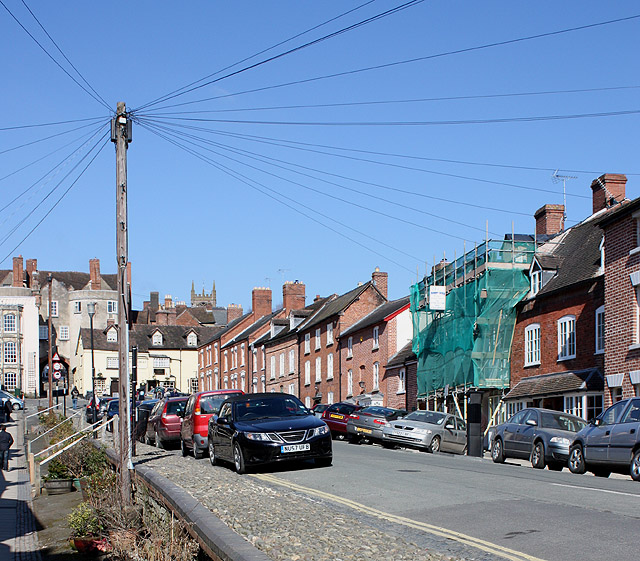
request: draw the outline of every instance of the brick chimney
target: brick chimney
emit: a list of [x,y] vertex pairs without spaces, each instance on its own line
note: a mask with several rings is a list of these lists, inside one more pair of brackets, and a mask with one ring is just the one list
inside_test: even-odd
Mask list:
[[372,282],[384,297],[388,299],[388,273],[379,271],[381,270],[377,266],[372,274]]
[[272,313],[272,293],[270,288],[264,287],[255,287],[252,291],[252,309],[255,320]]
[[227,324],[228,324],[237,319],[243,316],[243,310],[242,305],[230,304],[227,309]]
[[90,290],[101,290],[100,260],[98,259],[90,259]]
[[155,291],[154,292],[150,292],[150,298],[149,309],[156,311],[159,309],[159,292]]
[[173,308],[172,297],[171,295],[165,295],[165,300],[164,305],[165,309],[169,309]]
[[626,195],[626,187],[627,177],[622,174],[603,174],[592,182],[591,187],[592,191],[593,211],[594,214],[599,211],[612,206],[624,200]]
[[23,257],[21,255],[13,258],[13,278],[12,287],[23,287],[24,285]]
[[297,281],[293,282],[287,281],[283,286],[283,306],[287,312],[304,308],[305,306],[305,285]]
[[564,230],[564,205],[558,204],[546,204],[535,212],[534,217],[536,221],[536,236],[553,235],[558,234]]
[[27,283],[28,288],[35,288],[35,277],[37,277],[37,259],[26,259]]

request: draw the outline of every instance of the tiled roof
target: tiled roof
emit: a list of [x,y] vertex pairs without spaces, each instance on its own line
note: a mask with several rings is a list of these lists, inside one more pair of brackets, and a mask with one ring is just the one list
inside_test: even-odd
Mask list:
[[505,397],[506,400],[519,399],[531,397],[540,397],[578,391],[603,391],[604,387],[604,382],[602,374],[598,368],[585,369],[587,370],[563,372],[528,377],[521,380]]
[[374,325],[383,321],[385,317],[397,311],[409,303],[409,296],[408,296],[386,303],[373,310],[373,311],[340,334],[340,337],[343,337],[358,330]]
[[369,287],[374,285],[369,281],[340,296],[329,297],[328,301],[325,304],[319,311],[305,322],[299,326],[299,330],[305,330],[315,326],[324,322],[331,317],[342,311],[346,308]]
[[401,366],[408,362],[417,360],[416,356],[412,349],[412,343],[410,340],[403,348],[390,358],[387,364],[386,363],[386,368],[391,368]]
[[219,338],[235,327],[245,319],[250,316],[253,312],[247,312],[242,316],[235,319],[226,326],[222,328],[215,334],[207,340],[204,341],[205,344],[209,343]]
[[[39,270],[37,275],[41,286],[46,285],[48,276],[50,273],[55,280],[74,290],[82,290],[89,287],[90,273],[67,271],[43,271]],[[100,276],[102,283],[101,290],[117,290],[117,275],[113,274],[103,275]],[[0,286],[8,275],[13,273],[13,270],[0,270]]]
[[253,323],[226,343],[226,344],[221,347],[225,348],[230,346],[241,340],[246,339],[252,334],[270,322],[270,320],[278,314],[282,312],[282,309],[279,309],[271,314],[263,316],[259,319]]

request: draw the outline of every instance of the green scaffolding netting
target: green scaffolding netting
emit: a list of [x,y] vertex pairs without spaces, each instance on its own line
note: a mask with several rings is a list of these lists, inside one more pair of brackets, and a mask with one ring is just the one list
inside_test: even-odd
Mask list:
[[413,348],[418,360],[417,380],[418,384],[418,395],[423,397],[447,386],[453,388],[464,385],[480,388],[505,388],[509,386],[510,374],[510,351],[516,316],[515,306],[529,291],[530,283],[525,269],[521,267],[486,268],[484,272],[472,280],[448,291],[446,295],[446,311],[430,311],[428,294],[430,278],[411,287],[411,308],[414,331]]

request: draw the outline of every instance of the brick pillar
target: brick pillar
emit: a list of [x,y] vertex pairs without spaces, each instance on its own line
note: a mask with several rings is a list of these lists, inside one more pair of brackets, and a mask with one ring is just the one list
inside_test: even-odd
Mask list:
[[237,319],[243,316],[243,310],[242,305],[230,304],[227,309],[227,324],[228,324]]
[[292,310],[297,310],[305,307],[305,285],[297,281],[293,282],[286,282],[283,286],[283,306],[288,313]]
[[255,287],[252,292],[252,309],[255,319],[257,319],[272,313],[272,293],[270,288],[262,287]]
[[101,290],[100,259],[90,259],[90,290]]
[[26,259],[27,282],[27,286],[30,288],[35,288],[34,283],[34,275],[37,271],[37,259]]
[[377,266],[372,274],[372,279],[373,283],[380,292],[385,298],[388,298],[388,273],[379,271],[380,270]]
[[626,187],[627,177],[622,174],[603,174],[592,182],[591,186],[592,192],[593,213],[609,207],[624,200],[626,195]]
[[535,212],[534,217],[536,221],[536,236],[553,235],[558,234],[564,230],[564,205],[558,204],[546,204]]
[[12,287],[23,287],[24,285],[23,257],[21,255],[13,258],[13,278]]

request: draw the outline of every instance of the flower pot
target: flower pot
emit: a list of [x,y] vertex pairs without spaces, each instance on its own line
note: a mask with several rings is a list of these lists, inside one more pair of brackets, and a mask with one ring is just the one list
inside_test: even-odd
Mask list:
[[73,537],[73,544],[77,551],[84,554],[95,553],[104,553],[110,551],[111,547],[107,539],[103,537],[88,536],[86,537]]
[[44,481],[44,487],[49,495],[60,494],[70,492],[73,490],[73,479],[49,479]]

